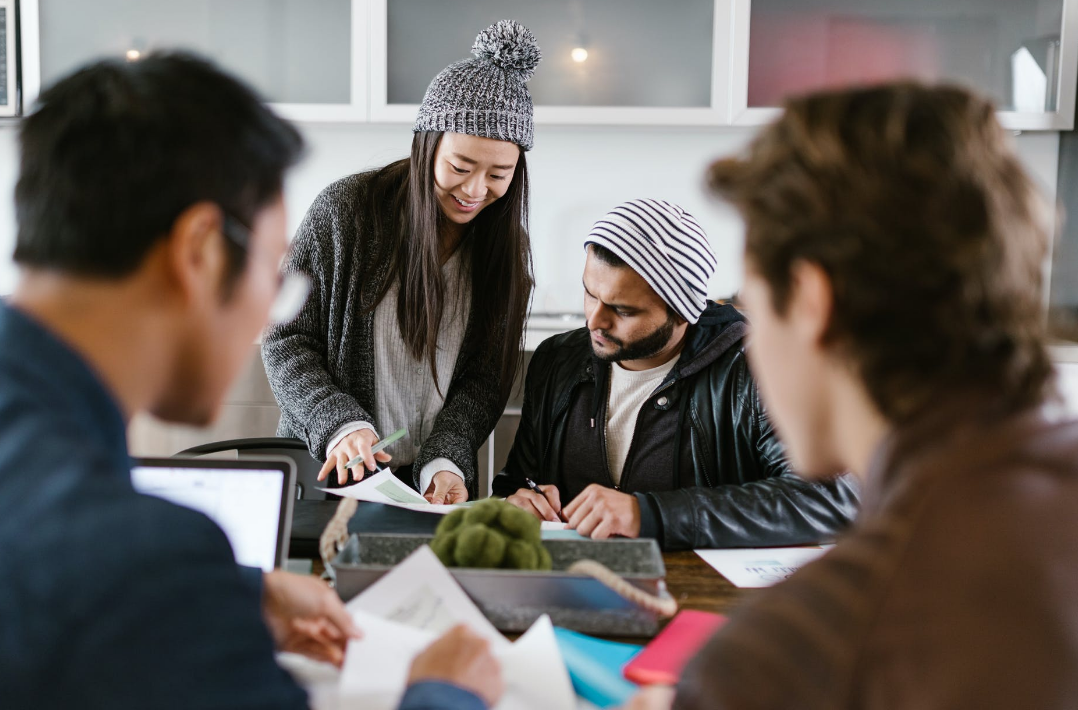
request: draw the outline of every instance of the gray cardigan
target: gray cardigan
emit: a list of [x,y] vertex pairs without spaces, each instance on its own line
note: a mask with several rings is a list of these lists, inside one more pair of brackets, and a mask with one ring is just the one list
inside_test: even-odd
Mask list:
[[[330,185],[316,199],[306,215],[295,238],[285,271],[309,274],[313,291],[295,321],[270,327],[264,335],[262,354],[267,376],[282,413],[277,435],[302,438],[315,458],[321,461],[331,436],[345,423],[364,420],[381,426],[375,419],[375,367],[372,343],[376,286],[386,278],[389,264],[374,262],[386,235],[373,232],[372,222],[361,208],[373,172],[351,175]],[[477,450],[496,424],[506,404],[493,345],[496,334],[476,332],[474,295],[466,332],[442,409],[412,466],[416,486],[424,464],[443,456],[461,467],[472,500],[477,496]],[[381,224],[395,222],[387,213]]]

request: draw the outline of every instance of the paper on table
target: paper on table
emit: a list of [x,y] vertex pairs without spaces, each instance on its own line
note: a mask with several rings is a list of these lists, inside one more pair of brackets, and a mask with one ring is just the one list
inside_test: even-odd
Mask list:
[[363,501],[374,502],[430,513],[445,514],[457,509],[461,505],[433,505],[424,498],[394,476],[389,470],[383,470],[356,483],[342,488],[321,488],[317,489],[335,495],[352,498]]
[[457,623],[465,623],[477,633],[490,640],[494,646],[509,645],[507,641],[480,611],[428,546],[424,545],[416,550],[363,592],[348,602],[347,607],[350,612],[364,611],[392,621],[437,634],[444,632]]
[[770,586],[787,578],[803,566],[821,556],[834,545],[805,547],[729,549],[704,549],[695,551],[702,559],[736,586],[744,588],[758,588]]
[[[366,710],[390,710],[397,706],[407,684],[407,676],[412,660],[437,638],[437,634],[386,620],[362,610],[355,610],[353,616],[364,633],[364,638],[350,643],[341,675],[341,695],[349,700],[349,706],[362,707]],[[557,644],[549,617],[544,615],[515,643],[493,647],[493,654],[500,662],[505,688],[503,697],[493,710],[567,710],[576,707],[575,696]]]
[[351,699],[363,699],[356,705],[366,708],[394,708],[402,695],[412,659],[446,629],[457,623],[465,623],[477,633],[491,640],[492,651],[501,664],[507,692],[495,710],[558,709],[575,707],[575,697],[548,617],[542,616],[516,643],[511,644],[492,626],[427,546],[418,549],[346,606],[364,633],[363,639],[350,643],[341,677],[341,691]]
[[494,710],[534,710],[539,709],[568,710],[577,706],[575,693],[556,639],[550,618],[543,614],[525,634],[507,648],[494,651],[502,666],[502,671],[506,686],[506,693]]

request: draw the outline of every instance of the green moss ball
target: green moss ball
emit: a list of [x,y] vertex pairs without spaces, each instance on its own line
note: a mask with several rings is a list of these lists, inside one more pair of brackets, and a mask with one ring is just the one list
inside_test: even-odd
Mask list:
[[455,564],[455,559],[454,554],[458,538],[458,534],[456,530],[440,534],[433,539],[430,544],[431,548],[443,565],[452,566]]
[[499,527],[512,538],[523,540],[534,543],[541,543],[541,523],[536,517],[524,510],[508,504],[500,510],[497,522]]
[[464,509],[458,509],[444,516],[442,520],[437,527],[435,534],[440,535],[448,533],[457,530],[464,521],[465,515],[467,511]]
[[458,533],[454,554],[454,559],[459,567],[492,568],[500,567],[508,544],[508,539],[501,533],[491,528],[481,525],[465,525]]

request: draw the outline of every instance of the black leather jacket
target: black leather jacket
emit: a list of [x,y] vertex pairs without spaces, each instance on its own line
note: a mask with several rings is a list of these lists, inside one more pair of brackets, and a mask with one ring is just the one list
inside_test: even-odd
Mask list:
[[[642,407],[621,481],[621,489],[638,497],[642,516],[641,537],[656,537],[664,549],[773,546],[815,543],[830,539],[854,518],[858,502],[856,483],[847,475],[826,483],[807,482],[793,473],[762,406],[744,354],[745,321],[732,307],[711,305],[686,334],[687,342],[678,363]],[[549,338],[535,352],[528,369],[521,424],[504,470],[493,481],[494,494],[506,496],[525,486],[524,478],[558,485],[564,505],[591,482],[614,486],[606,465],[604,426],[593,423],[605,421],[607,364],[594,358],[587,328]]]

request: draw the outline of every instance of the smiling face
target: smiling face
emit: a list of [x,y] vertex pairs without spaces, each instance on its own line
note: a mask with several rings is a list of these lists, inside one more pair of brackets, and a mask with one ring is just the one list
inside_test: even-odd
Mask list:
[[520,148],[512,142],[448,132],[442,136],[434,157],[434,179],[436,196],[442,213],[453,223],[464,225],[472,221],[478,213],[504,195],[510,186],[520,155]]

